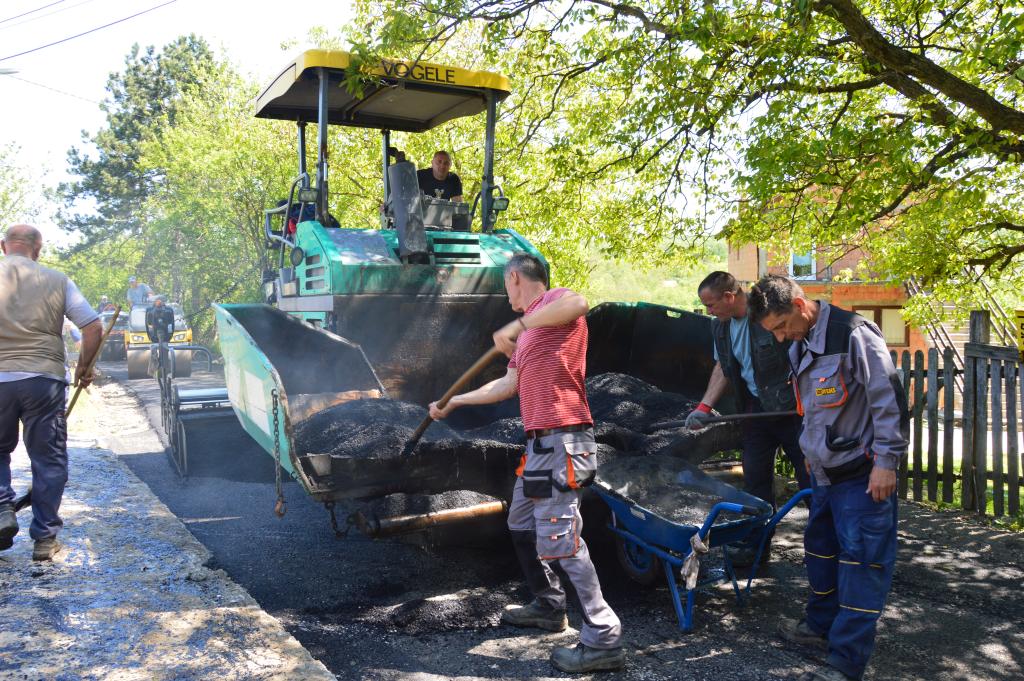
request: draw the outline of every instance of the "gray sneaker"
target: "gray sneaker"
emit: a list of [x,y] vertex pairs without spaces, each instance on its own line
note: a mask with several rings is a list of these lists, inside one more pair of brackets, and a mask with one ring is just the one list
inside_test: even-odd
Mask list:
[[20,529],[17,520],[13,504],[7,504],[0,505],[0,550],[5,550],[9,548],[13,545],[13,539]]
[[557,632],[566,630],[568,623],[565,610],[554,610],[535,599],[526,605],[514,607],[503,612],[501,618],[501,622],[518,627],[534,627],[550,631]]
[[35,540],[32,558],[35,561],[47,561],[52,560],[53,556],[63,549],[63,545],[57,540],[56,536]]
[[816,633],[809,627],[804,619],[798,620],[787,618],[781,618],[777,630],[780,637],[788,642],[811,647],[827,652],[828,648],[828,641],[827,637]]
[[623,669],[625,662],[625,656],[622,647],[611,649],[600,649],[592,648],[581,643],[574,647],[558,647],[554,649],[550,659],[553,666],[562,672],[571,673],[583,673],[597,671],[613,671]]

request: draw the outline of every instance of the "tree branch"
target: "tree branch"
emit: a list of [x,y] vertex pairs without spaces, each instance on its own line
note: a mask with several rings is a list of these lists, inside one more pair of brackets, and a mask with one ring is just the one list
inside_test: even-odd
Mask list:
[[835,19],[844,26],[853,40],[867,55],[889,69],[912,77],[973,110],[991,125],[995,132],[1005,130],[1024,136],[1024,113],[1003,104],[983,89],[956,76],[922,55],[916,54],[892,44],[872,25],[851,0],[816,0],[815,7],[818,11]]

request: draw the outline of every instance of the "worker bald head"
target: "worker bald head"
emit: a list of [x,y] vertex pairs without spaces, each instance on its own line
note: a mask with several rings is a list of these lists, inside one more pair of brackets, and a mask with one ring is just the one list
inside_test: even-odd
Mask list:
[[16,255],[28,257],[34,260],[38,260],[42,245],[42,236],[40,231],[33,226],[26,224],[15,224],[8,227],[0,244],[0,247],[5,255]]

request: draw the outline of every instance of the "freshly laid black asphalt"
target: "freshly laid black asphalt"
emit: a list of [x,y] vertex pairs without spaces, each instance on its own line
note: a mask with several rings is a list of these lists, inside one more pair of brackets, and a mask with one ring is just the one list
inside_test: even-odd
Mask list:
[[[106,442],[213,553],[212,566],[224,569],[340,679],[489,679],[566,678],[546,662],[552,645],[575,645],[575,632],[552,635],[498,625],[503,606],[525,599],[517,565],[497,522],[488,533],[450,532],[425,545],[389,540],[369,540],[353,529],[345,538],[334,538],[325,509],[312,502],[294,481],[283,484],[288,510],[283,520],[274,516],[274,482],[240,482],[213,477],[179,480],[162,451],[155,451],[150,427],[160,428],[157,382],[150,379],[127,381],[123,365],[103,365],[102,369],[118,382],[97,388],[105,404],[122,418]],[[890,602],[879,629],[879,644],[866,679],[1019,679],[1024,658],[1022,599],[1024,540],[949,513],[936,513],[907,503],[902,509],[900,557]],[[806,592],[800,534],[807,513],[799,508],[781,527],[770,566],[756,582],[748,607],[738,606],[729,588],[714,588],[699,597],[693,633],[680,633],[666,587],[643,589],[626,578],[596,520],[586,530],[605,595],[623,622],[628,661],[625,671],[600,677],[611,679],[782,679],[817,666],[820,660],[812,651],[784,647],[773,634],[779,616],[799,616]],[[239,451],[241,468],[258,453]],[[355,505],[337,508],[340,523]],[[200,375],[181,384],[209,385]],[[579,627],[578,615],[570,614],[571,625]],[[463,546],[443,545],[455,537]]]

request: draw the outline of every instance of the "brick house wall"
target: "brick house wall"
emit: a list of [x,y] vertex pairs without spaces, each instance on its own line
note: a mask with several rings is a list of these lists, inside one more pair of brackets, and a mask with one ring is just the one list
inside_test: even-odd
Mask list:
[[[854,250],[829,263],[815,262],[814,277],[798,278],[799,283],[809,298],[823,300],[842,308],[856,311],[879,325],[889,336],[886,344],[899,354],[908,349],[912,354],[919,349],[926,353],[930,345],[926,335],[919,329],[902,321],[899,313],[908,298],[905,288],[901,284],[858,281],[834,281],[833,277],[848,269],[856,275],[858,266],[865,255],[859,248]],[[765,251],[754,244],[730,244],[728,252],[728,271],[745,285],[753,284],[763,272],[785,276],[790,276],[789,258]]]

